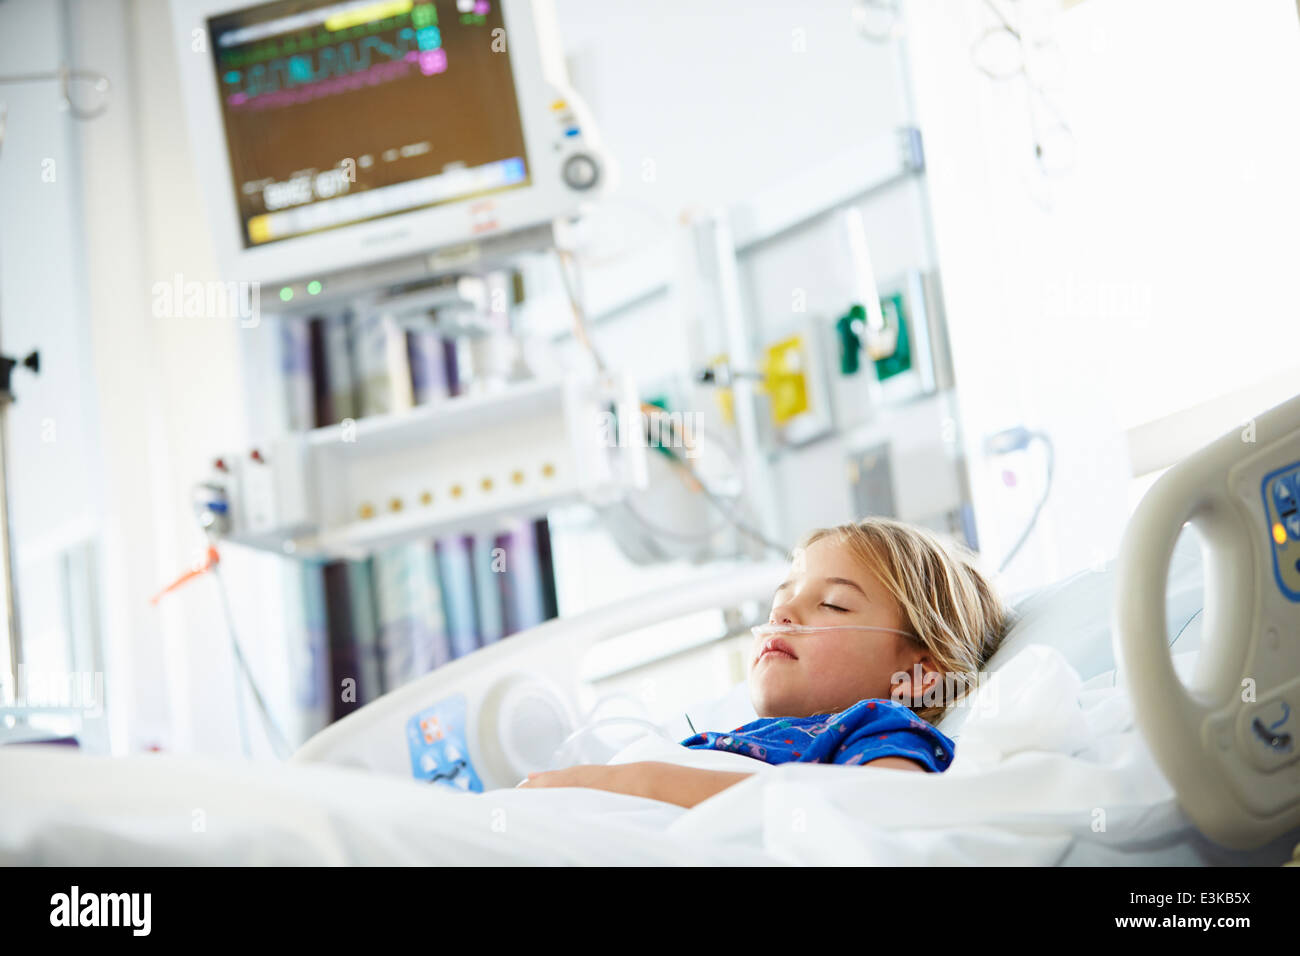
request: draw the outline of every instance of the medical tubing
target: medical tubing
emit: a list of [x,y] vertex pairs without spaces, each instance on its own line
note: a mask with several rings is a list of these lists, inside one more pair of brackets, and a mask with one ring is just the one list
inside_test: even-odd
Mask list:
[[[270,714],[264,699],[243,655],[235,635],[233,616],[229,605],[228,596],[218,567],[214,564],[211,569],[217,585],[228,634],[237,663],[252,692],[269,740],[278,757],[283,760],[289,756],[291,749]],[[241,728],[243,719],[242,699],[237,696],[236,702],[240,712]],[[245,736],[246,753],[250,758],[252,754],[247,752],[247,740]]]
[[1002,573],[1021,549],[1033,530],[1037,522],[1050,493],[1053,481],[1054,469],[1054,446],[1049,436],[1042,432],[1032,432],[1030,438],[1037,438],[1043,442],[1046,452],[1046,477],[1044,490],[1026,526],[1017,541],[1002,560],[998,568],[998,573]]
[[244,693],[239,675],[236,675],[234,681],[235,701],[237,717],[237,722],[240,734],[241,750],[245,757],[252,759],[252,750],[248,728],[247,716],[245,710]]
[[[653,534],[665,535],[683,540],[705,540],[715,534],[727,523],[772,550],[785,556],[787,549],[775,543],[744,523],[711,491],[705,486],[703,481],[696,478],[702,493],[724,516],[724,524],[699,537],[682,535],[656,526],[634,510],[628,501],[624,503],[628,512],[636,521]],[[608,367],[590,337],[585,313],[580,302],[567,266],[576,261],[570,251],[557,248],[559,269],[574,318],[574,335],[578,342],[590,355],[601,373],[605,373]],[[693,470],[671,449],[664,447],[676,465],[693,474]]]
[[[1204,607],[1197,609],[1183,624],[1169,645],[1172,655],[1174,646],[1195,619],[1204,611]],[[1112,687],[1116,687],[1119,670],[1117,665],[1112,671]]]
[[674,449],[664,446],[660,446],[676,467],[687,472],[699,484],[699,490],[724,516],[730,524],[742,533],[784,557],[788,554],[788,549],[773,541],[740,520],[722,498],[708,488],[702,480],[695,476],[688,463],[684,462]]
[[[692,543],[708,541],[720,531],[729,526],[783,557],[787,555],[788,549],[766,537],[739,519],[723,498],[708,488],[703,479],[696,474],[694,468],[670,447],[660,444],[659,449],[667,454],[675,469],[691,478],[697,486],[694,490],[702,494],[711,505],[722,514],[722,522],[702,532],[685,533],[662,527],[647,519],[635,509],[629,498],[622,502],[623,509],[645,530],[654,537],[661,537]],[[725,451],[727,447],[707,430],[702,430],[706,437],[713,438]],[[642,402],[642,410],[654,409],[657,413],[663,410]]]
[[[592,717],[606,701],[613,697],[626,695],[615,694],[601,699],[593,706],[584,719],[584,723],[564,739],[552,752],[548,760],[548,766],[555,768],[559,757],[577,740],[601,727],[613,724],[631,724],[643,727],[669,743],[678,744],[677,740],[670,737],[656,724],[644,718],[627,716],[614,716],[592,721]],[[808,626],[796,625],[763,624],[752,627],[751,632],[758,638],[782,634],[813,634],[834,631],[850,630],[871,631],[893,633],[912,638],[913,634],[904,630],[879,626],[857,625]],[[693,732],[694,727],[687,716],[687,721]]]
[[621,503],[626,512],[644,529],[654,537],[663,537],[685,542],[696,543],[709,540],[724,529],[733,526],[731,519],[725,515],[720,523],[702,532],[686,533],[662,527],[651,522],[642,515],[634,508],[629,500],[625,498]]
[[620,699],[628,700],[635,704],[644,708],[644,702],[637,696],[627,691],[613,691],[601,696],[585,715],[584,722],[589,721],[597,714],[602,706],[609,702]]
[[559,261],[559,269],[567,297],[573,314],[575,339],[586,350],[593,360],[599,372],[606,373],[608,368],[602,356],[590,338],[585,312],[579,300],[579,296],[575,288],[575,279],[569,275],[569,264],[573,263],[576,269],[576,262],[571,251],[557,247]]
[[782,634],[813,634],[832,631],[853,630],[880,631],[899,634],[908,637],[914,637],[911,632],[903,630],[885,627],[850,624],[823,626],[783,625],[775,624],[765,624],[752,627],[751,631],[755,636],[760,638]]
[[548,765],[554,769],[561,769],[556,766],[557,759],[576,740],[603,726],[614,724],[632,724],[644,727],[669,743],[675,744],[679,742],[667,736],[659,726],[644,718],[626,716],[615,716],[600,719],[596,721],[586,723],[574,731],[560,744],[554,749],[548,760]]

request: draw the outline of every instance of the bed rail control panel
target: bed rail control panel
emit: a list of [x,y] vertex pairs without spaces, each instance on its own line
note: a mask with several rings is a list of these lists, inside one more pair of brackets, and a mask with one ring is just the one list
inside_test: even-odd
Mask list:
[[484,786],[475,767],[468,743],[466,698],[462,693],[444,699],[412,716],[406,724],[406,734],[410,751],[413,775],[418,779],[471,792],[483,792]]
[[[1188,816],[1208,838],[1233,849],[1256,849],[1275,839],[1300,835],[1300,402],[1299,395],[1253,419],[1168,470],[1148,491],[1126,529],[1119,556],[1114,638],[1117,662],[1126,670],[1138,727]],[[1168,568],[1174,545],[1189,523],[1201,539],[1205,571],[1205,634],[1190,686],[1178,679],[1166,642],[1165,597]]]
[[1300,462],[1294,462],[1265,476],[1261,489],[1273,554],[1273,573],[1277,585],[1290,601],[1300,602]]

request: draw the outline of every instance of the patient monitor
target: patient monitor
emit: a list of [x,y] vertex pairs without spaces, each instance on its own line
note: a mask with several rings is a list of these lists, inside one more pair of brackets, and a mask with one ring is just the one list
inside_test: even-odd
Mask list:
[[[1128,525],[1121,548],[1115,629],[1116,656],[1127,670],[1138,724],[1154,756],[1175,789],[1183,809],[1205,835],[1231,848],[1253,848],[1300,826],[1300,399],[1299,395],[1228,434],[1169,470],[1149,491]],[[1167,645],[1164,596],[1170,557],[1184,524],[1191,522],[1205,542],[1205,619],[1203,643],[1193,687],[1184,686],[1174,670]]]
[[570,216],[607,186],[611,173],[583,107],[565,86],[563,62],[550,4],[544,0],[290,0],[256,3],[245,0],[172,0],[173,25],[191,141],[222,270],[230,280],[275,283],[278,289],[319,294],[321,277],[526,230]]

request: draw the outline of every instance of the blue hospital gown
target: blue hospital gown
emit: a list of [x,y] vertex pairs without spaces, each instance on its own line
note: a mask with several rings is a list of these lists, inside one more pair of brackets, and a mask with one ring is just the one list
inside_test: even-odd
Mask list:
[[919,762],[932,772],[943,772],[951,763],[955,750],[954,742],[900,703],[885,699],[867,699],[839,713],[787,718],[760,718],[726,733],[703,732],[683,740],[680,745],[694,749],[712,749],[734,752],[773,764],[792,762],[811,762],[857,765],[885,756],[905,757]]

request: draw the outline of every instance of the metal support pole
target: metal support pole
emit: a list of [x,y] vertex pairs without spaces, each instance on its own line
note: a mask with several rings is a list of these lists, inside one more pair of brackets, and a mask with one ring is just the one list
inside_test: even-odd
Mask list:
[[6,392],[0,394],[0,562],[4,563],[0,579],[8,649],[9,684],[15,700],[21,699],[23,694],[18,682],[23,659],[21,648],[19,619],[10,518],[8,492],[8,452],[9,448],[8,413],[13,398]]
[[[708,246],[716,273],[718,301],[731,365],[738,368],[752,368],[754,353],[743,312],[734,240],[726,214],[717,210],[697,226],[705,233],[698,237]],[[780,542],[785,539],[778,519],[768,462],[761,445],[755,402],[755,388],[753,380],[737,375],[731,383],[733,404],[743,475],[761,532],[768,540]]]

